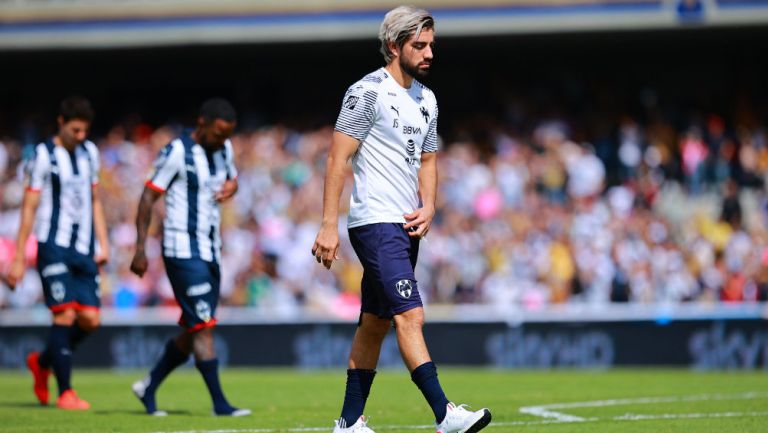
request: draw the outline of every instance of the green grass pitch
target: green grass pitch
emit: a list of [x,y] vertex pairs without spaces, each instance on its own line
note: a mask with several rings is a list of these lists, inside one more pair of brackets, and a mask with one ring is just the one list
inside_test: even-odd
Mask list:
[[[768,432],[768,374],[764,372],[694,372],[686,370],[641,370],[577,371],[569,370],[535,371],[441,368],[440,378],[449,398],[479,408],[487,405],[493,413],[493,423],[483,431],[490,433],[513,432],[655,433],[674,432],[719,433]],[[333,419],[338,416],[343,397],[345,376],[343,370],[305,371],[286,369],[225,369],[222,374],[222,382],[229,399],[235,406],[251,408],[255,415],[238,419],[217,418],[211,415],[211,407],[203,382],[194,369],[184,368],[169,377],[158,393],[158,406],[171,414],[166,418],[147,417],[130,391],[130,384],[145,373],[74,369],[73,383],[80,396],[91,402],[92,409],[85,412],[68,412],[38,405],[32,395],[30,374],[21,370],[0,372],[0,432],[126,432],[163,432],[272,433],[331,432]],[[387,370],[378,373],[366,410],[372,428],[378,433],[428,432],[433,431],[431,412],[405,371]]]

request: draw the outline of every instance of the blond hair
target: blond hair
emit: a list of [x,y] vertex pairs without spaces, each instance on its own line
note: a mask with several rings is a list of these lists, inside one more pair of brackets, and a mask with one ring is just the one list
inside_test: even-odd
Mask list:
[[391,41],[398,47],[402,47],[408,39],[412,36],[418,37],[423,29],[434,29],[434,19],[428,11],[410,6],[399,6],[386,14],[381,24],[378,37],[381,42],[381,46],[380,50],[387,64],[393,60],[394,56],[390,50],[388,45]]

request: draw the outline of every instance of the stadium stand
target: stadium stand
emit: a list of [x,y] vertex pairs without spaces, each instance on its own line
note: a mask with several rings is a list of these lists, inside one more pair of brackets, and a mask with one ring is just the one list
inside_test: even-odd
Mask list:
[[[430,304],[510,305],[533,309],[554,304],[637,304],[754,302],[768,299],[765,177],[768,172],[768,140],[765,123],[766,95],[762,80],[765,69],[755,63],[767,41],[759,12],[742,22],[743,11],[727,0],[698,24],[673,20],[666,26],[676,31],[650,31],[654,25],[638,24],[629,32],[561,34],[530,36],[481,37],[468,20],[440,40],[436,70],[428,83],[441,101],[440,209],[416,272],[424,294]],[[235,141],[242,190],[225,210],[224,303],[281,310],[309,309],[349,317],[357,312],[360,271],[346,240],[341,260],[330,274],[313,265],[309,249],[318,224],[324,162],[341,87],[380,62],[368,39],[341,43],[239,45],[125,50],[112,57],[100,50],[2,52],[6,67],[7,81],[20,84],[3,89],[4,100],[19,102],[0,107],[0,245],[0,264],[11,254],[22,189],[20,179],[25,151],[50,131],[44,106],[70,90],[46,80],[48,64],[63,64],[61,80],[92,94],[99,114],[92,137],[101,148],[105,198],[114,252],[103,278],[103,304],[125,309],[171,304],[173,295],[162,271],[157,238],[149,277],[139,281],[128,272],[134,236],[134,208],[154,154],[175,134],[187,113],[172,113],[168,106],[196,105],[184,90],[198,84],[202,94],[231,96],[244,114]],[[41,296],[36,274],[31,270],[22,288],[14,293],[0,287],[0,309],[39,306]],[[326,57],[343,58],[366,52],[358,70],[339,71]],[[231,57],[231,69],[223,71],[197,64],[197,58],[214,55]],[[25,22],[21,13],[10,17],[5,31],[19,30]],[[583,9],[573,12],[556,9],[565,16],[595,16]],[[737,22],[755,27],[712,29]],[[329,83],[312,93],[307,90],[316,83]],[[524,5],[508,6],[520,14]],[[764,11],[759,1],[749,6]]]

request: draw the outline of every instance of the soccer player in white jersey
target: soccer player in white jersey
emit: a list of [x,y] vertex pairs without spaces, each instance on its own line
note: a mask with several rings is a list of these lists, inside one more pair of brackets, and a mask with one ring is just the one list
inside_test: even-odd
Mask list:
[[487,408],[473,412],[449,402],[440,386],[435,365],[431,360],[422,332],[424,313],[414,272],[420,239],[427,234],[434,215],[437,184],[437,106],[434,94],[416,79],[427,75],[433,59],[434,21],[426,10],[403,6],[386,13],[380,28],[379,37],[386,66],[367,75],[347,89],[336,125],[326,168],[323,220],[312,251],[318,262],[330,268],[339,248],[338,211],[346,163],[351,157],[354,180],[348,225],[350,239],[363,268],[361,313],[350,353],[345,397],[340,419],[336,422],[334,433],[372,433],[362,413],[374,378],[382,342],[392,322],[395,326],[398,344],[405,364],[434,413],[438,433],[475,433],[490,423],[491,415]]
[[186,329],[167,342],[160,359],[146,378],[133,384],[132,389],[150,415],[162,416],[168,413],[157,409],[155,394],[162,381],[177,367],[186,362],[192,354],[212,398],[214,414],[220,416],[242,416],[251,414],[251,410],[234,408],[225,398],[219,381],[218,362],[214,348],[213,328],[216,323],[215,314],[219,296],[221,235],[220,230],[220,203],[232,197],[237,190],[237,172],[234,164],[232,144],[229,139],[236,125],[236,113],[231,104],[224,99],[214,98],[203,103],[198,116],[196,129],[184,132],[161,150],[154,164],[154,169],[147,181],[139,203],[136,222],[137,230],[136,251],[130,269],[141,278],[149,267],[145,252],[145,243],[153,204],[164,194],[166,215],[163,224],[163,260],[176,300],[181,308],[180,325]]
[[71,354],[84,339],[100,325],[100,313],[98,266],[107,262],[109,249],[106,224],[98,194],[99,153],[96,146],[86,138],[94,113],[89,101],[79,97],[72,97],[61,102],[58,118],[58,133],[47,141],[36,145],[33,158],[26,165],[26,189],[23,200],[21,219],[14,258],[7,278],[12,287],[21,280],[25,270],[24,253],[27,240],[33,229],[38,242],[37,267],[41,277],[46,305],[54,314],[46,348],[41,352],[31,352],[27,358],[27,365],[34,378],[34,391],[40,404],[47,405],[49,400],[48,379],[52,368],[57,381],[59,393],[56,402],[58,408],[70,410],[84,410],[90,407],[89,403],[77,396],[70,383],[72,365]]

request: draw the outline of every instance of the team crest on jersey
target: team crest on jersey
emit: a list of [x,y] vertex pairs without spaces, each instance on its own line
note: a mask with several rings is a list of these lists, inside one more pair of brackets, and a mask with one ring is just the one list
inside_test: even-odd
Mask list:
[[60,281],[56,281],[52,282],[51,287],[51,295],[57,302],[61,302],[65,299],[66,291],[64,284]]
[[359,97],[357,96],[351,95],[344,101],[343,106],[346,108],[352,110],[356,107],[357,102],[359,101]]
[[405,279],[397,282],[395,287],[399,294],[404,298],[410,298],[413,291],[412,283],[409,279]]
[[420,107],[420,111],[425,120],[425,123],[429,123],[430,115],[429,111],[424,107],[422,107],[424,106]]
[[209,303],[199,299],[195,306],[196,311],[196,315],[204,322],[209,322],[211,319],[211,308]]

